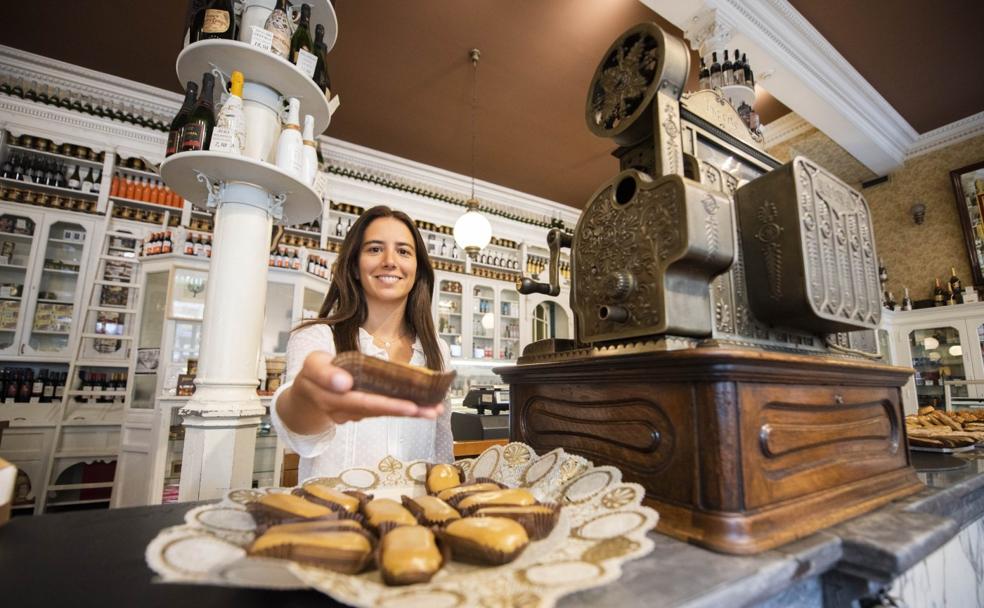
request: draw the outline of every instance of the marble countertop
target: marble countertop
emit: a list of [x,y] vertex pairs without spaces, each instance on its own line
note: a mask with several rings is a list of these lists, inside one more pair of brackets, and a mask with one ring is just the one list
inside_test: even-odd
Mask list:
[[[618,606],[709,608],[755,605],[797,586],[808,592],[810,585],[818,586],[815,576],[834,571],[880,583],[887,583],[919,562],[947,542],[965,526],[984,516],[984,449],[955,456],[961,461],[955,470],[918,474],[927,487],[920,492],[800,540],[754,556],[733,556],[716,553],[655,533],[650,533],[656,547],[652,554],[623,565],[623,574],[617,583],[568,596],[558,604],[563,607]],[[800,605],[787,596],[779,605]]]

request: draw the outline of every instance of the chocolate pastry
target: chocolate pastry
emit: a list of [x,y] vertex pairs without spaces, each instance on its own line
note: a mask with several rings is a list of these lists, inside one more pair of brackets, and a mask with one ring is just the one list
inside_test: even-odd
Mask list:
[[522,525],[531,540],[540,540],[548,536],[555,526],[559,518],[560,510],[559,505],[553,503],[549,504],[540,504],[525,506],[485,506],[477,508],[470,517],[502,517],[511,519]]
[[442,529],[441,534],[442,538],[450,547],[454,560],[469,563],[488,565],[501,565],[512,561],[529,545],[529,538],[523,526],[511,519],[499,517],[480,517],[454,520]]
[[380,540],[377,561],[383,581],[388,585],[402,585],[427,582],[439,571],[445,561],[445,557],[438,546],[433,532],[428,528],[419,525],[405,526],[391,526],[387,523],[387,529]]
[[332,364],[349,372],[353,378],[353,389],[412,401],[420,405],[433,405],[442,402],[456,374],[454,370],[443,372],[388,361],[365,355],[357,351],[348,351],[335,356]]
[[460,513],[449,505],[444,501],[434,496],[425,495],[414,498],[403,496],[402,499],[403,504],[417,519],[422,525],[429,526],[442,525],[461,517]]

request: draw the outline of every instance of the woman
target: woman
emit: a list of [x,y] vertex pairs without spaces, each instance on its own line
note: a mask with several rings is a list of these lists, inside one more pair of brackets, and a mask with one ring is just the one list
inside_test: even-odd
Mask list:
[[290,338],[287,350],[287,381],[274,395],[271,408],[272,422],[285,443],[300,455],[299,478],[336,475],[349,467],[373,467],[388,454],[402,460],[424,459],[435,462],[452,461],[450,410],[441,403],[423,407],[412,402],[352,390],[351,374],[330,364],[336,353],[355,350],[384,359],[441,370],[449,365],[448,346],[437,338],[431,315],[431,297],[435,279],[424,242],[408,215],[381,205],[365,211],[353,225],[341,247],[328,293],[317,318],[301,325]]

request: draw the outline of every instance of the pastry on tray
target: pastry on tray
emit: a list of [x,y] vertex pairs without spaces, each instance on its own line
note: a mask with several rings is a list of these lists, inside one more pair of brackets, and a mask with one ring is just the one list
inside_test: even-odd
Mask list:
[[396,363],[365,355],[357,351],[347,351],[335,356],[332,364],[349,372],[353,378],[353,389],[412,401],[420,405],[433,405],[443,401],[456,374],[456,371],[438,372],[425,368]]
[[500,517],[482,517],[478,518],[465,518],[453,521],[443,528],[441,532],[442,540],[448,544],[455,561],[484,565],[500,565],[513,561],[529,545],[529,537],[522,525],[511,519]]
[[383,581],[388,585],[402,585],[427,582],[439,571],[448,557],[438,546],[434,533],[430,528],[417,525],[398,525],[386,524],[383,528],[376,559]]

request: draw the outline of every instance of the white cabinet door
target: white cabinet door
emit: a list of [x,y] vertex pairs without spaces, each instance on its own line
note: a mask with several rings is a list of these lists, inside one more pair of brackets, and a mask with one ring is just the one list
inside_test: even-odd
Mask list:
[[25,336],[30,298],[32,271],[36,265],[44,227],[44,214],[8,205],[0,205],[0,355],[19,355]]

